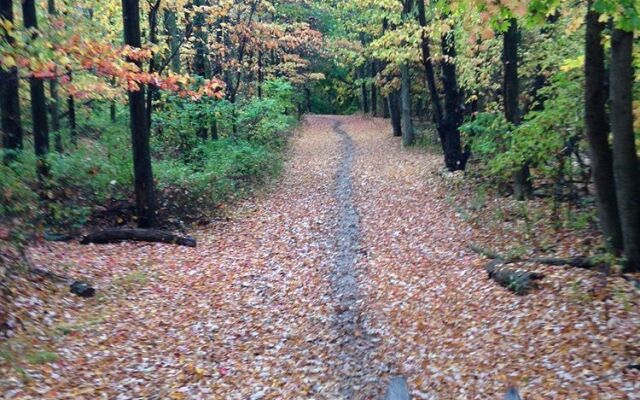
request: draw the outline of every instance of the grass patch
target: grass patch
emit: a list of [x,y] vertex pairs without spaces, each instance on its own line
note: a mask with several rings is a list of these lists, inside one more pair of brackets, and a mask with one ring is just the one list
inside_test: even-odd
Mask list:
[[26,361],[30,364],[38,365],[52,363],[57,361],[59,357],[56,353],[48,350],[37,350],[26,355]]

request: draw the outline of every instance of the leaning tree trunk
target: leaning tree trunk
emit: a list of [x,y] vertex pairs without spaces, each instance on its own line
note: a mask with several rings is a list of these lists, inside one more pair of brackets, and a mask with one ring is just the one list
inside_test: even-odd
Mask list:
[[[30,84],[31,106],[33,126],[34,148],[37,161],[37,172],[40,179],[48,175],[48,167],[46,161],[46,157],[49,151],[49,134],[47,116],[46,98],[43,80],[33,77],[29,79]],[[38,29],[35,0],[24,0],[22,4],[24,24],[27,29]]]
[[[23,146],[23,137],[20,114],[19,93],[19,81],[17,68],[14,66],[7,69],[0,68],[0,106],[1,122],[0,126],[3,132],[2,139],[3,148],[7,151],[5,154],[5,162],[9,162],[13,160],[16,152],[21,150]],[[14,22],[13,13],[13,2],[9,0],[0,2],[0,17],[10,22]],[[10,47],[15,42],[8,32],[4,31],[3,39]]]
[[[146,119],[145,100],[144,89],[128,92],[129,101],[130,121],[133,153],[134,173],[134,189],[135,193],[139,227],[146,228],[153,226],[155,221],[155,199],[149,140],[149,131]],[[139,9],[139,0],[122,0],[125,44],[137,48],[141,48],[141,39]],[[141,68],[141,62],[136,60],[129,60]]]
[[602,35],[605,25],[599,21],[600,14],[591,9],[593,1],[589,1],[589,12],[586,19],[585,58],[585,130],[590,149],[592,174],[595,185],[596,199],[601,229],[610,246],[616,250],[622,250],[622,235],[613,170],[613,160],[609,140],[609,130],[607,122],[606,107],[607,95],[605,85],[606,80],[604,56],[604,47],[602,43]]
[[610,70],[611,124],[613,136],[613,162],[618,206],[620,217],[623,237],[624,253],[626,260],[625,271],[640,271],[640,187],[638,179],[640,172],[634,135],[632,105],[633,99],[632,95],[634,78],[633,73],[633,33],[615,28],[612,33],[611,42],[611,61]]
[[[442,108],[438,94],[438,90],[436,84],[435,75],[430,52],[430,46],[428,33],[423,30],[421,37],[421,51],[423,67],[425,68],[425,77],[428,87],[430,95],[432,107],[433,117],[442,143],[444,146],[444,139],[440,131],[440,126],[442,119]],[[424,1],[418,1],[418,17],[421,28],[426,28],[427,24]]]
[[[518,104],[519,81],[518,72],[518,57],[517,53],[518,49],[519,35],[517,21],[511,18],[508,30],[503,37],[503,89],[504,111],[506,120],[514,125],[520,124],[520,114]],[[526,162],[513,173],[514,185],[514,195],[517,200],[524,200],[531,197],[532,191],[529,168]]]

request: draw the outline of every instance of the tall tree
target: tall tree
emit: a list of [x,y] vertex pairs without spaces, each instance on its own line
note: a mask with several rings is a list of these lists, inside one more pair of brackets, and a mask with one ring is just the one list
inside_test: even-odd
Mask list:
[[[519,91],[518,60],[518,50],[519,34],[517,20],[513,18],[509,20],[509,26],[503,37],[503,100],[505,117],[507,121],[514,125],[520,124],[521,119],[518,101]],[[516,199],[523,200],[531,196],[532,190],[529,168],[526,162],[517,168],[513,175],[514,183],[514,194]]]
[[600,21],[600,14],[593,10],[593,0],[588,2],[588,12],[586,18],[585,56],[585,130],[589,145],[592,164],[592,175],[595,185],[597,205],[601,228],[610,245],[617,250],[622,250],[622,235],[613,170],[613,160],[609,140],[609,129],[607,121],[606,109],[607,93],[605,85],[606,80],[604,47],[602,43],[602,33],[605,27],[604,23]]
[[169,45],[171,70],[176,73],[180,73],[181,68],[180,47],[180,42],[177,25],[176,13],[173,9],[165,8],[163,12],[163,17],[165,33],[167,37],[167,40]]
[[612,31],[611,40],[610,86],[611,110],[611,128],[613,136],[613,163],[618,207],[620,216],[627,271],[640,271],[640,187],[638,178],[640,174],[633,126],[632,95],[634,78],[633,74],[633,31],[624,30],[616,27]]
[[[0,69],[0,98],[1,128],[3,132],[2,142],[4,150],[8,150],[5,156],[5,161],[11,161],[15,155],[14,152],[22,149],[23,145],[23,135],[20,115],[19,92],[19,81],[17,68],[15,65]],[[0,2],[0,17],[12,24],[14,20],[13,11],[13,2],[10,0]],[[2,40],[6,41],[11,46],[15,41],[7,31],[4,31]]]
[[370,89],[371,89],[371,112],[374,117],[378,116],[378,98],[377,87],[375,82],[378,72],[378,64],[379,64],[377,60],[373,59],[370,64],[371,68],[371,77],[372,81]]
[[[415,141],[415,135],[412,118],[411,109],[411,78],[410,73],[409,60],[403,60],[400,66],[401,82],[401,115],[402,137],[403,145],[412,145]],[[403,10],[402,15],[403,21],[407,21],[413,8],[413,0],[403,0]]]
[[[54,135],[54,147],[57,152],[62,152],[63,150],[62,137],[60,131],[60,112],[58,88],[58,81],[56,77],[49,80],[49,88],[50,96],[49,109],[51,117],[51,124]],[[55,0],[48,0],[47,3],[48,14],[52,17],[57,16],[57,12]]]
[[444,152],[445,165],[450,171],[465,170],[468,154],[462,152],[461,146],[460,129],[463,119],[463,111],[460,93],[458,86],[455,62],[456,55],[455,38],[452,31],[442,35],[442,52],[445,57],[442,63],[442,79],[444,94],[444,114],[439,125],[440,135]]
[[[139,90],[130,90],[128,93],[134,169],[134,188],[136,200],[138,223],[139,227],[146,228],[153,226],[155,222],[155,198],[149,139],[149,128],[146,120],[145,99],[144,89],[140,88]],[[141,41],[139,0],[122,0],[125,44],[137,48],[141,48]],[[142,61],[129,59],[129,62],[135,63],[138,67],[142,69]]]
[[445,140],[442,135],[441,129],[442,113],[442,108],[437,89],[434,69],[431,56],[429,36],[425,29],[427,27],[427,23],[424,0],[417,0],[418,17],[419,23],[422,28],[421,39],[421,47],[422,63],[425,70],[425,77],[430,95],[432,108],[433,117],[440,136],[441,141],[444,145]]
[[[49,132],[48,128],[46,100],[43,80],[32,76],[29,80],[30,84],[31,105],[35,154],[37,158],[37,170],[40,177],[48,176],[48,167],[46,161],[46,156],[49,151]],[[27,29],[34,29],[33,38],[37,35],[36,31],[38,27],[35,0],[24,0],[22,4],[24,24]]]

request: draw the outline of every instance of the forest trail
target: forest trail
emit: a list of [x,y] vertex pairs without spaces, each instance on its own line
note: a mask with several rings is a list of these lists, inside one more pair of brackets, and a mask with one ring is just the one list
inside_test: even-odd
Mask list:
[[[621,373],[603,377],[604,363],[625,365],[624,350],[619,347],[639,319],[627,318],[609,326],[601,308],[568,303],[561,295],[563,276],[549,272],[548,289],[534,296],[516,297],[486,279],[481,260],[466,248],[477,232],[456,214],[438,174],[441,158],[418,149],[403,149],[384,120],[358,117],[308,116],[292,144],[282,177],[272,189],[231,208],[228,217],[196,232],[198,248],[135,243],[95,246],[56,244],[32,250],[32,259],[39,265],[64,267],[70,276],[88,276],[96,285],[99,296],[84,303],[64,294],[47,307],[65,310],[63,315],[49,315],[51,331],[66,331],[58,336],[42,331],[39,340],[60,358],[54,365],[35,366],[28,371],[32,379],[27,384],[11,377],[0,382],[0,388],[12,398],[49,398],[252,399],[380,399],[390,376],[405,375],[416,399],[499,398],[511,383],[522,387],[528,398],[589,398],[599,392],[614,398],[632,398],[639,382]],[[600,359],[587,368],[586,361]]]

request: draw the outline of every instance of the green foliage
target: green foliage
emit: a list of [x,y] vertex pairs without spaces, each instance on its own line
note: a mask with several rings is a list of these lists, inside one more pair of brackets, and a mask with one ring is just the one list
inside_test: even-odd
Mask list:
[[472,153],[482,161],[483,172],[488,175],[508,180],[512,172],[526,161],[535,169],[540,178],[549,178],[557,174],[559,158],[573,146],[577,145],[576,140],[583,132],[583,110],[582,101],[583,82],[575,71],[556,73],[548,86],[539,91],[539,96],[545,100],[542,108],[529,112],[520,125],[514,126],[506,121],[502,113],[487,112],[478,114],[476,118],[464,124],[461,129],[471,147]]
[[[162,208],[172,215],[195,214],[212,210],[215,206],[242,194],[249,188],[277,174],[281,167],[279,152],[284,143],[286,133],[296,121],[295,96],[292,85],[283,79],[264,82],[264,97],[240,101],[236,106],[226,101],[215,102],[205,97],[198,101],[189,101],[179,97],[168,97],[154,117],[152,140],[153,166]],[[47,225],[64,230],[77,228],[86,222],[95,208],[116,200],[132,199],[133,169],[128,121],[122,118],[112,123],[99,104],[97,109],[82,112],[81,134],[76,146],[72,146],[68,130],[61,131],[66,152],[61,153],[51,152],[47,159],[51,174],[40,183],[35,173],[36,160],[31,151],[20,151],[11,165],[0,164],[0,218],[19,218],[21,223],[33,227]],[[204,140],[198,136],[198,130],[204,126],[209,132],[215,121],[218,126],[220,141]],[[25,143],[25,148],[32,148],[31,143]]]

